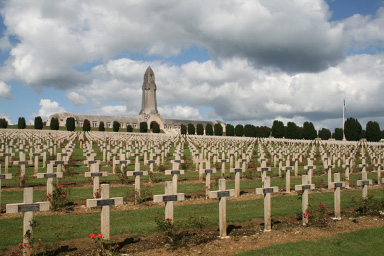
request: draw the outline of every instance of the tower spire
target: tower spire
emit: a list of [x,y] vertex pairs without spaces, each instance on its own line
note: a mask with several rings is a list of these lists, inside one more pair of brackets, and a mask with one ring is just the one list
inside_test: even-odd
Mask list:
[[156,89],[155,76],[153,71],[151,67],[149,66],[146,71],[145,71],[143,84],[142,89],[142,107],[139,115],[143,115],[158,114],[157,106]]

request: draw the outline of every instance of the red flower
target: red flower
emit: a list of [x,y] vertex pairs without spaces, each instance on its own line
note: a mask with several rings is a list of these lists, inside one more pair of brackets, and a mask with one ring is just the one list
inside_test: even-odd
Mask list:
[[65,198],[67,196],[64,194],[60,195]]
[[118,244],[116,244],[116,247],[119,248],[121,246]]
[[98,234],[98,238],[102,238],[102,234]]
[[96,237],[95,236],[95,234],[91,233],[90,236],[92,238]]

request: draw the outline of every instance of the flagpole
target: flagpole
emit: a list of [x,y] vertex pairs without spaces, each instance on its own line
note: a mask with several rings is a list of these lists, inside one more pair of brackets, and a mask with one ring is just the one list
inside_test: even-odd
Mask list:
[[345,100],[344,98],[343,105],[343,141],[347,140],[345,138]]

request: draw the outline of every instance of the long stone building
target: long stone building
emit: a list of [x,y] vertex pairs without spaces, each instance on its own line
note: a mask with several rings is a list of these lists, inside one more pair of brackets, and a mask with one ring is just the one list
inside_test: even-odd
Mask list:
[[134,117],[110,116],[88,115],[83,115],[65,112],[56,113],[50,116],[46,124],[49,125],[52,118],[58,118],[60,126],[66,126],[66,118],[72,117],[74,118],[76,127],[82,127],[85,119],[90,120],[91,127],[95,128],[99,127],[100,122],[104,122],[105,128],[112,128],[114,120],[120,122],[120,128],[123,129],[130,125],[134,128],[139,128],[140,122],[147,122],[148,127],[152,127],[153,122],[157,122],[160,128],[166,133],[171,133],[175,134],[180,133],[181,124],[187,125],[192,123],[196,129],[197,124],[202,124],[204,128],[207,124],[211,124],[213,128],[215,124],[220,124],[223,128],[224,133],[225,131],[225,123],[217,120],[213,121],[190,120],[168,119],[162,118],[157,109],[157,102],[156,93],[157,87],[155,81],[155,76],[151,67],[148,67],[144,75],[144,80],[142,88],[142,106],[138,116]]

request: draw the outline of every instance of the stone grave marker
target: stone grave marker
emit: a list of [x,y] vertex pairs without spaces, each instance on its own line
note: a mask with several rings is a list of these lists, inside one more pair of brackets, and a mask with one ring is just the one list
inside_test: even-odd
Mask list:
[[227,229],[226,208],[226,197],[232,197],[235,195],[235,191],[232,189],[226,190],[226,188],[225,179],[219,179],[219,190],[217,191],[210,191],[209,196],[211,198],[219,198],[219,226],[220,238],[226,238],[227,236]]
[[295,191],[302,191],[302,215],[303,225],[307,225],[308,223],[308,206],[309,190],[311,190],[315,189],[315,185],[313,184],[308,184],[308,177],[307,175],[303,175],[302,178],[302,184],[300,185],[295,185]]
[[362,174],[362,180],[358,180],[357,182],[357,186],[361,186],[362,188],[362,195],[363,199],[366,199],[368,195],[368,185],[372,185],[373,184],[372,180],[368,180],[367,176],[367,172],[365,171],[363,171]]
[[12,174],[6,174],[8,173],[4,174],[1,174],[1,164],[0,166],[0,209],[1,207],[1,180],[4,179],[12,179]]
[[278,187],[271,187],[270,184],[270,177],[266,175],[264,182],[264,187],[262,188],[256,188],[256,194],[263,194],[264,196],[264,231],[269,232],[267,231],[271,231],[271,193],[274,193],[278,192]]
[[49,202],[39,202],[33,203],[33,187],[29,187],[24,189],[24,199],[23,203],[11,204],[6,204],[6,213],[24,213],[23,224],[23,244],[26,244],[23,247],[23,256],[27,256],[31,255],[30,241],[32,238],[32,228],[31,224],[33,220],[33,211],[49,211]]
[[340,189],[345,187],[345,182],[340,182],[340,174],[338,173],[334,173],[334,182],[331,182],[329,187],[334,189],[334,206],[335,218],[333,219],[340,220],[341,218],[341,210],[340,206],[341,200],[341,196]]
[[143,171],[140,170],[136,171],[127,171],[127,176],[134,176],[135,178],[135,202],[136,204],[139,203],[140,197],[141,183],[140,185],[141,179],[140,181],[141,176],[146,176],[148,175],[148,171]]
[[53,195],[53,179],[56,178],[61,178],[63,177],[63,173],[61,172],[53,173],[53,164],[48,164],[47,167],[47,173],[39,173],[37,174],[37,178],[46,178],[47,180],[47,196],[49,195]]
[[99,199],[87,199],[86,204],[87,207],[102,207],[101,214],[101,233],[104,240],[109,240],[110,238],[110,206],[122,205],[123,203],[123,197],[120,197],[110,198],[110,189],[109,184],[102,184],[101,187],[101,198]]
[[174,202],[184,200],[184,193],[176,193],[178,194],[173,193],[173,188],[172,181],[166,181],[165,184],[165,194],[159,195],[154,195],[154,199],[153,199],[155,203],[164,202],[165,204],[165,217],[166,221],[167,219],[171,221],[173,224],[174,220]]

